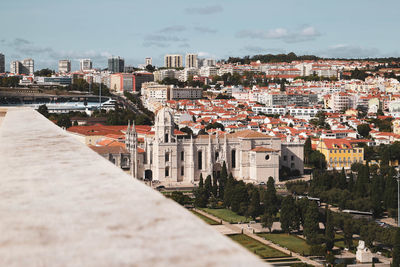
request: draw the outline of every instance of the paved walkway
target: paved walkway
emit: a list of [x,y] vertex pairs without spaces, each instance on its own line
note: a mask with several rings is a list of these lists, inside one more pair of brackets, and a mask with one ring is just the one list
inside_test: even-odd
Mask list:
[[253,233],[253,229],[246,229],[246,228],[241,226],[241,225],[230,224],[229,222],[224,221],[219,218],[212,215],[201,210],[195,209],[195,211],[207,217],[216,221],[222,221],[222,225],[225,225],[231,229],[236,232],[241,232],[246,235],[264,244],[284,253],[290,255],[299,259],[303,262],[310,264],[314,266],[323,266],[323,265],[299,254],[282,247],[267,240],[266,240],[259,236]]

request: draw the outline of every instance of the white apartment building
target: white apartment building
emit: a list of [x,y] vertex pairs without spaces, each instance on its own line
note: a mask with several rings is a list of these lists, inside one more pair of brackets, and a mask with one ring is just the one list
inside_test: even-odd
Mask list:
[[166,78],[175,78],[175,73],[176,71],[172,69],[162,69],[164,70],[160,70],[153,72],[154,77],[154,81],[161,81]]
[[201,67],[199,72],[200,76],[208,77],[212,76],[216,76],[218,73],[218,69],[214,66],[205,66]]
[[92,63],[91,59],[81,59],[80,62],[80,70],[83,71],[87,71],[92,69]]
[[183,74],[183,81],[188,81],[190,76],[192,76],[192,77],[199,74],[199,70],[196,68],[185,68]]
[[331,95],[331,98],[329,102],[329,107],[334,111],[341,111],[346,110],[350,108],[355,108],[355,101],[354,96],[343,92],[338,92],[340,93],[335,93]]
[[185,67],[188,68],[196,68],[197,70],[198,66],[198,55],[196,54],[186,54],[185,59]]
[[10,72],[16,74],[34,75],[34,60],[30,58],[27,59],[22,60],[24,61],[12,61],[10,64]]
[[203,89],[201,88],[187,88],[189,87],[183,88],[178,88],[172,87],[174,88],[170,88],[170,98],[171,100],[190,99],[201,99],[202,97]]
[[152,58],[150,57],[146,57],[145,60],[145,65],[147,66],[148,65],[152,65]]
[[69,60],[59,60],[58,67],[58,72],[61,73],[69,73],[71,70],[71,61]]
[[183,66],[183,64],[182,55],[176,54],[166,54],[164,58],[164,66],[167,68],[182,68]]

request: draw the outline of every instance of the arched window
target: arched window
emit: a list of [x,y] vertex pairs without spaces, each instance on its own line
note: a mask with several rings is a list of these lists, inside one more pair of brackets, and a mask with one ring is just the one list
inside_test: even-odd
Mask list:
[[165,162],[169,162],[169,152],[165,152]]
[[164,142],[166,142],[167,144],[169,137],[168,133],[167,132],[164,137]]
[[236,151],[234,148],[231,152],[231,164],[232,168],[236,168]]
[[184,176],[184,166],[181,166],[181,176]]
[[217,150],[215,153],[215,161],[217,161],[219,157],[219,153]]
[[201,170],[202,168],[202,151],[198,151],[198,169]]
[[169,177],[169,167],[168,165],[165,169],[165,177]]

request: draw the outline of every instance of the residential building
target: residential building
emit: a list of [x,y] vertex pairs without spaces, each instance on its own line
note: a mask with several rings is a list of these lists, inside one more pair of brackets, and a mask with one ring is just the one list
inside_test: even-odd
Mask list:
[[142,84],[146,82],[152,82],[154,81],[154,77],[153,73],[145,72],[136,72],[134,73],[135,79],[135,90],[136,92],[140,92],[142,87]]
[[58,68],[58,72],[61,73],[69,73],[71,70],[71,61],[69,60],[59,60]]
[[42,85],[49,86],[53,85],[58,86],[67,86],[71,84],[72,82],[72,78],[67,76],[58,76],[56,77],[36,77],[35,80],[38,85]]
[[175,78],[175,73],[176,71],[172,69],[162,69],[164,70],[160,70],[153,72],[154,77],[154,81],[161,81],[168,77],[169,78]]
[[176,54],[174,55],[170,54],[166,54],[164,58],[164,66],[167,68],[182,68],[183,66],[182,55]]
[[33,75],[34,71],[34,60],[30,58],[26,59],[22,60],[24,61],[12,61],[10,64],[10,72],[14,74],[18,74]]
[[92,63],[91,59],[81,59],[80,62],[80,70],[83,71],[87,71],[91,70],[93,66],[92,67]]
[[0,73],[5,73],[5,58],[4,54],[0,53]]
[[110,74],[110,90],[120,94],[122,94],[126,91],[131,92],[135,91],[135,77],[133,74],[129,73],[118,73],[114,74]]
[[186,54],[185,59],[185,67],[188,68],[196,68],[197,70],[198,66],[198,57],[197,59],[198,55],[196,54]]
[[181,88],[176,88],[174,87],[170,89],[170,98],[169,100],[191,99],[201,99],[202,97],[203,89],[201,88],[187,88],[189,87]]
[[328,171],[329,170],[335,169],[340,171],[343,167],[346,171],[350,169],[353,163],[364,163],[364,150],[362,147],[358,147],[357,143],[353,142],[347,139],[321,139],[317,146],[317,150],[324,154],[327,164]]
[[108,70],[112,73],[119,73],[124,72],[124,59],[118,56],[116,57],[110,57],[108,60]]
[[152,65],[152,58],[150,57],[146,57],[145,60],[145,64],[146,66],[151,65]]

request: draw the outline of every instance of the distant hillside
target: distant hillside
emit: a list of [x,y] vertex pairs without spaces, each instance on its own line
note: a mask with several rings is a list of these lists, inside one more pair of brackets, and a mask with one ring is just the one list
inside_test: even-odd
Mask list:
[[286,62],[298,61],[305,60],[335,60],[358,61],[373,61],[385,63],[396,62],[400,62],[400,57],[376,58],[357,58],[352,59],[346,58],[324,58],[313,55],[303,55],[299,56],[292,52],[287,54],[278,54],[274,55],[272,54],[258,55],[241,57],[229,57],[227,61],[229,63],[235,63],[248,64],[255,61],[259,60],[263,63]]

